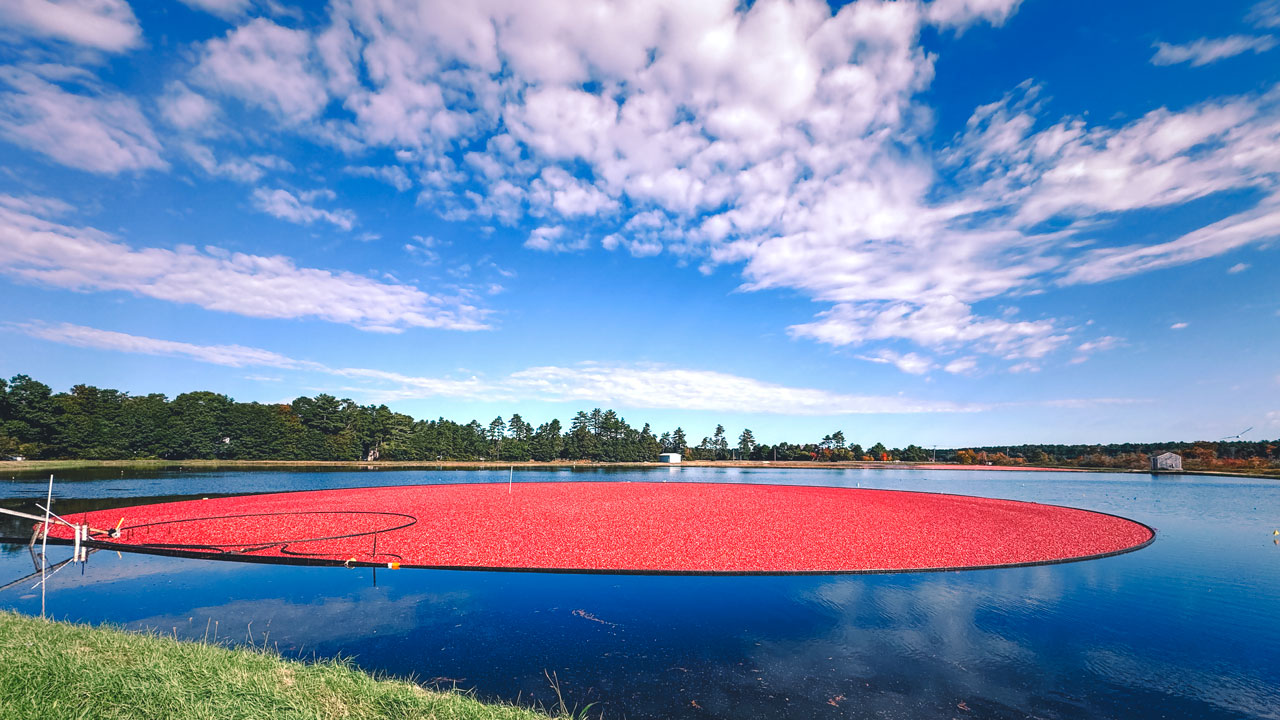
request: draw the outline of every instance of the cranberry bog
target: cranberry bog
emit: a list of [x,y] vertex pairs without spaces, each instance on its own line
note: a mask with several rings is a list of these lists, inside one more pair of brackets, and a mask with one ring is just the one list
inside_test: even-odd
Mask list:
[[[1136,550],[1154,541],[1154,530],[1141,523],[1104,513],[1039,503],[925,492],[828,487],[672,482],[525,482],[373,487],[249,495],[135,506],[75,514],[63,519],[95,528],[84,543],[89,547],[196,558],[307,565],[636,574],[822,574],[938,571],[1036,565],[1096,558]],[[50,524],[49,538],[70,542],[74,531],[64,525]]]

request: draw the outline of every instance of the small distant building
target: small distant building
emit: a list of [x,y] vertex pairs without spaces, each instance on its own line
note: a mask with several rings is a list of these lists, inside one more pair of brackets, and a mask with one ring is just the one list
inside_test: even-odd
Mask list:
[[1150,457],[1151,472],[1178,472],[1182,471],[1182,457],[1176,453],[1170,452],[1164,452]]
[[659,462],[662,463],[678,464],[682,462],[682,457],[680,453],[663,453],[659,455]]

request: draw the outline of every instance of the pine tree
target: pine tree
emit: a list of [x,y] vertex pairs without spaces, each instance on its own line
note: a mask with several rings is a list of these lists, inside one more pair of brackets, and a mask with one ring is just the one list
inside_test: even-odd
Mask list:
[[592,418],[585,412],[579,411],[573,419],[570,430],[566,436],[563,453],[564,457],[568,459],[589,459],[596,454],[596,438],[591,429],[593,424]]
[[715,459],[719,460],[728,458],[728,443],[723,425],[717,424],[715,432],[712,441],[712,448],[715,454]]
[[530,442],[530,455],[533,460],[545,462],[555,460],[560,456],[564,446],[564,439],[561,433],[561,426],[558,420],[554,419],[538,427]]
[[645,423],[639,437],[639,456],[637,459],[642,462],[655,462],[663,448],[662,444],[658,439],[654,437],[649,424]]
[[502,417],[498,415],[489,425],[487,431],[487,438],[489,441],[493,458],[499,459],[501,455],[501,445],[506,433],[506,424]]
[[687,454],[689,449],[687,440],[684,432],[681,427],[677,427],[672,434],[671,439],[670,451],[677,453]]

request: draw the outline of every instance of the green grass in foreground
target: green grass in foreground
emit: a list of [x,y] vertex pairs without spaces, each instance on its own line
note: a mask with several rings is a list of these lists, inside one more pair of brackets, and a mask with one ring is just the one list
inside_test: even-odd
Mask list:
[[0,718],[15,720],[59,718],[74,719],[255,719],[294,718],[311,720],[388,718],[448,720],[547,720],[544,714],[515,706],[483,703],[460,692],[429,690],[408,682],[375,678],[340,662],[301,663],[252,649],[230,649],[218,645],[49,621],[0,610]]

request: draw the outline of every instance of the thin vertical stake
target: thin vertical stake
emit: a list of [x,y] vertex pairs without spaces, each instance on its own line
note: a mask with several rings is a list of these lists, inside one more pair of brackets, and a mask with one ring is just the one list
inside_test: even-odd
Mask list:
[[509,473],[509,496],[512,492],[513,476],[513,466],[510,466]]
[[54,477],[51,473],[49,480],[48,492],[45,507],[45,517],[43,529],[42,547],[41,554],[41,575],[42,579],[41,586],[41,618],[45,617],[46,607],[46,571],[48,566],[47,559],[47,541],[49,521],[49,516],[51,512],[51,501]]

